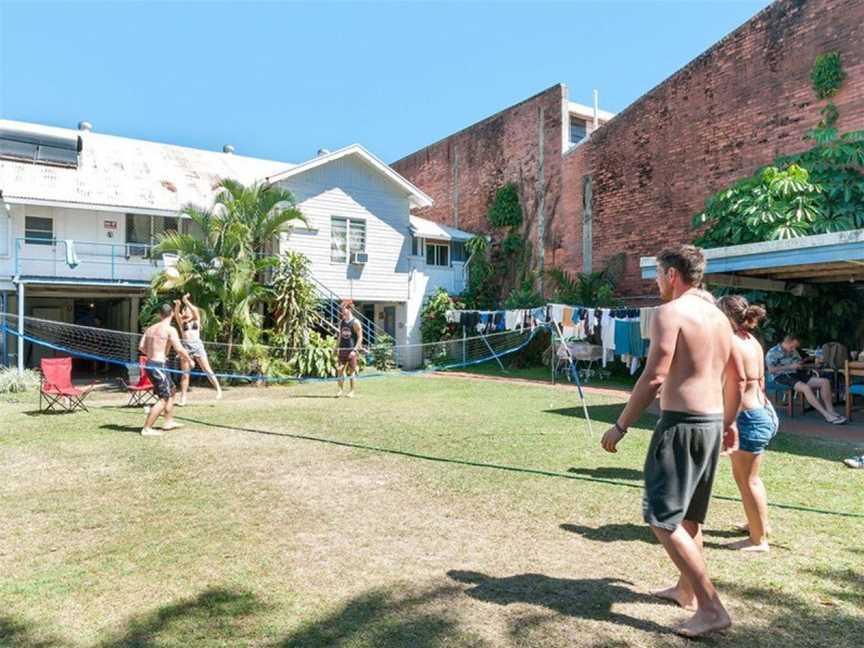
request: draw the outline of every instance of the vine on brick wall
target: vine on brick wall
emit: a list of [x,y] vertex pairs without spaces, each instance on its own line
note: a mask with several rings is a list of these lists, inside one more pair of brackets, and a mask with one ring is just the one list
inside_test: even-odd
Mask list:
[[843,69],[840,54],[836,52],[827,52],[817,56],[811,71],[811,80],[814,91],[819,99],[825,99],[834,95],[840,88],[845,78],[845,73]]

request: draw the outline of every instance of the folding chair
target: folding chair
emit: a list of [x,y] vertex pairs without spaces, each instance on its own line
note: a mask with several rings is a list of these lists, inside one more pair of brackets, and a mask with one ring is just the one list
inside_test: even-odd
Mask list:
[[159,400],[154,390],[154,387],[145,369],[147,360],[146,356],[139,356],[139,375],[137,383],[133,384],[129,384],[124,381],[124,385],[129,395],[129,399],[126,407],[151,405]]
[[851,362],[847,360],[845,363],[844,373],[846,394],[846,419],[852,421],[853,401],[854,396],[864,396],[864,362]]
[[52,411],[58,411],[73,412],[79,408],[89,412],[84,402],[92,387],[83,390],[75,387],[72,383],[71,377],[72,361],[71,357],[60,357],[62,358],[43,359],[39,362],[42,374],[42,382],[40,388],[39,412],[43,412],[43,398],[45,403],[45,412]]

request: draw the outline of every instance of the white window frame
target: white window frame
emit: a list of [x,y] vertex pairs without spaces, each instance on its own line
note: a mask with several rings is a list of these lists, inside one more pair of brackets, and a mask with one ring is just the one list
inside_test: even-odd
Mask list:
[[[588,120],[577,115],[570,115],[568,123],[568,137],[570,146],[575,146],[585,140],[589,134],[589,124]],[[584,125],[585,134],[578,140],[574,141],[573,136],[573,120],[581,121]]]
[[[40,216],[25,214],[24,223],[24,233],[25,243],[28,245],[52,245],[56,239],[54,218],[49,216]],[[27,223],[28,219],[38,219],[44,221],[49,221],[51,225],[50,231],[42,229],[28,228]],[[35,240],[42,237],[32,237],[28,235],[28,231],[33,232],[50,233],[50,238],[45,240],[43,242]]]
[[[444,268],[448,268],[452,265],[450,245],[448,241],[432,240],[426,240],[425,250],[426,254],[424,256],[426,265],[430,267]],[[441,257],[440,248],[446,249],[447,263],[445,264],[440,263]],[[434,263],[429,264],[429,247],[437,248],[433,254]]]
[[[348,264],[352,254],[366,252],[367,224],[365,219],[352,218],[333,215],[330,221],[331,225],[330,238],[330,260],[332,264]],[[334,252],[340,249],[334,245],[335,241],[334,237],[336,230],[335,225],[339,222],[344,222],[345,228],[345,238],[344,255],[334,256]],[[353,236],[359,230],[360,238],[360,246],[356,245],[356,241]]]
[[411,235],[410,248],[409,256],[416,258],[421,258],[425,259],[425,239],[417,236]]

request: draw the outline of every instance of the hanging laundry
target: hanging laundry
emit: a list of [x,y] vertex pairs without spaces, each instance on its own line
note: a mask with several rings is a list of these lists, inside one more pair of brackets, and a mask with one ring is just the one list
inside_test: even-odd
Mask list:
[[650,339],[651,326],[658,309],[656,307],[640,308],[640,327],[641,337],[644,339]]
[[611,316],[610,309],[601,309],[601,344],[603,351],[602,365],[605,369],[610,356],[615,350],[615,321]]
[[614,341],[616,355],[631,355],[631,341],[629,321],[621,319],[614,319],[615,326]]

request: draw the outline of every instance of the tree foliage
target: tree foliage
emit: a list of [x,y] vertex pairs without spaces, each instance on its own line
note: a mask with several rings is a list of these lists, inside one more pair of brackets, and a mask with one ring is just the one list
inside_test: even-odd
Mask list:
[[833,52],[828,52],[818,55],[811,70],[811,80],[813,89],[819,99],[824,99],[833,96],[841,87],[845,77],[839,52]]
[[555,301],[567,304],[595,307],[617,307],[620,303],[615,296],[615,278],[613,272],[607,269],[588,273],[570,273],[558,267],[554,267],[547,271],[554,286],[554,297]]
[[491,206],[487,212],[487,218],[491,226],[495,228],[516,228],[522,225],[523,219],[523,212],[519,197],[518,189],[515,183],[507,183],[499,188],[496,192]]

